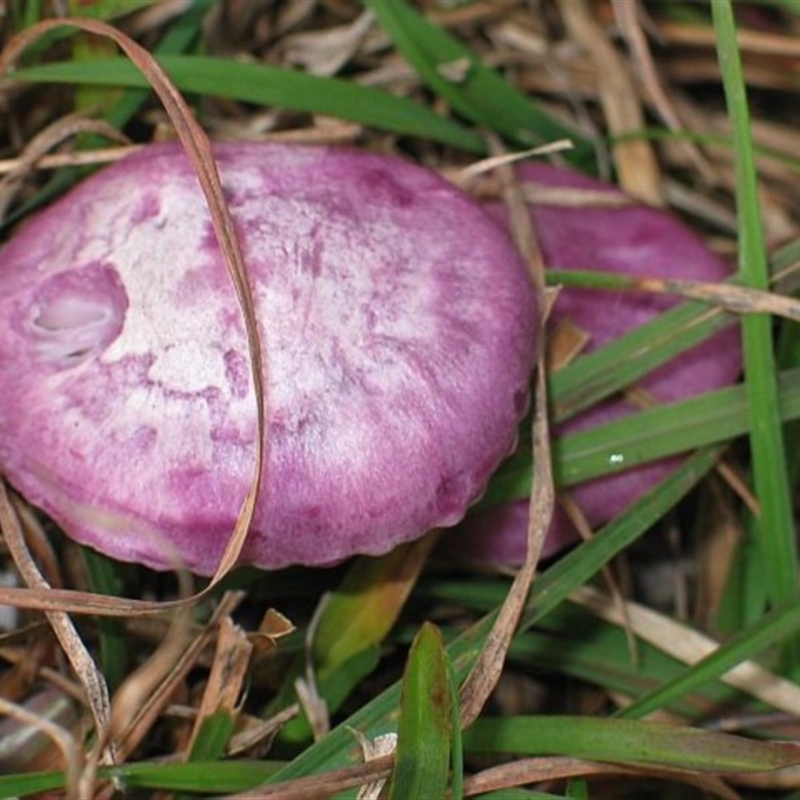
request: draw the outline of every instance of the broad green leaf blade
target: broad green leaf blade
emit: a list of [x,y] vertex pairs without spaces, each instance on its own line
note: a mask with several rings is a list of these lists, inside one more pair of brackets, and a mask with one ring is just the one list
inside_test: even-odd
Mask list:
[[[272,105],[310,113],[327,114],[396,133],[424,138],[475,153],[485,152],[485,143],[477,133],[410,100],[341,79],[320,77],[290,69],[202,56],[164,55],[158,60],[181,91],[229,98],[262,105]],[[145,79],[131,63],[121,57],[84,63],[62,62],[16,70],[10,77],[25,82],[50,82],[140,88],[148,88]]]
[[527,717],[485,718],[476,721],[464,734],[465,749],[479,753],[519,753],[529,755],[559,755],[625,764],[639,764],[676,769],[717,773],[748,773],[774,770],[800,764],[800,745],[752,740],[744,737],[669,724],[626,720],[570,716],[533,716]]
[[353,564],[339,588],[331,593],[319,618],[314,638],[313,652],[315,669],[323,676],[359,652],[380,645],[388,634],[401,612],[435,540],[430,538],[402,545],[380,558],[361,556]]
[[[311,657],[318,691],[332,713],[336,711],[354,689],[377,665],[381,646],[400,615],[435,542],[435,535],[402,545],[380,558],[361,556],[354,561],[341,584],[327,596],[316,624]],[[280,737],[283,742],[301,742],[311,737],[311,730],[304,714],[283,726]],[[304,663],[286,676],[278,703],[272,705],[275,711],[294,701],[294,681],[305,667]]]
[[575,149],[564,156],[576,163],[588,163],[592,157],[592,146],[578,131],[555,121],[496,72],[483,65],[472,51],[442,29],[427,20],[404,0],[365,0],[401,53],[427,83],[459,113],[486,129],[496,131],[518,145],[529,147],[566,138],[574,143]]
[[401,695],[397,750],[389,794],[390,800],[421,800],[446,797],[450,765],[450,744],[452,733],[451,695],[452,691],[442,638],[437,628],[429,623],[424,623],[412,644],[404,673]]

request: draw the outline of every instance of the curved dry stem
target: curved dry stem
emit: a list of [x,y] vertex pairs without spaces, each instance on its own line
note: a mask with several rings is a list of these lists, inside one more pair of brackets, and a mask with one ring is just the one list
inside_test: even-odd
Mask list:
[[0,55],[0,75],[6,73],[20,54],[32,43],[54,29],[68,26],[113,40],[147,79],[164,106],[196,173],[208,205],[215,233],[233,284],[244,320],[257,410],[257,438],[253,479],[243,503],[233,532],[211,583],[204,592],[194,596],[193,601],[203,596],[235,566],[247,536],[261,485],[266,446],[265,437],[265,386],[263,370],[262,342],[243,255],[237,238],[232,217],[226,204],[210,141],[178,90],[153,56],[129,37],[112,26],[98,20],[82,19],[42,21],[13,37]]
[[[547,317],[543,258],[520,191],[507,164],[501,163],[500,176],[507,185],[505,193],[512,223],[513,237],[529,269],[541,315],[537,337],[538,351],[532,429],[533,488],[531,494],[526,559],[515,578],[476,662],[460,689],[460,716],[462,727],[466,728],[478,717],[501,676],[506,657],[532,585],[540,555],[555,507],[555,494],[552,470],[547,397],[547,379],[545,363],[545,325]],[[501,155],[499,142],[493,139],[489,144],[493,155]]]
[[[83,688],[99,736],[103,736],[108,726],[110,718],[110,701],[106,681],[85,646],[67,613],[62,610],[45,611],[47,618]],[[50,585],[42,575],[28,550],[21,524],[8,495],[4,481],[0,478],[0,527],[4,534],[6,544],[20,574],[27,585],[45,593],[50,591]],[[113,751],[110,747],[103,760],[114,761]]]

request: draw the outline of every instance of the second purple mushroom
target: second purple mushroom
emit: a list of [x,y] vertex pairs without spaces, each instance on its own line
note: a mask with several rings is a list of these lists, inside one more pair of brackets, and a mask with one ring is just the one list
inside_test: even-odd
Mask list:
[[[616,273],[634,276],[719,282],[731,275],[731,267],[710,251],[698,236],[670,213],[633,202],[616,188],[567,169],[539,163],[522,166],[519,177],[526,185],[531,220],[547,267]],[[550,330],[566,319],[590,336],[584,352],[591,352],[654,318],[678,302],[675,298],[641,292],[608,292],[570,287],[562,289],[549,321]],[[660,403],[674,402],[733,383],[742,371],[738,328],[726,329],[648,375],[638,384]],[[518,566],[525,558],[529,501],[521,500],[476,513],[449,536],[449,547],[473,560]],[[680,463],[678,457],[645,465],[573,487],[570,493],[592,528],[600,527],[627,508]],[[553,435],[559,437],[586,430],[635,412],[636,408],[620,396],[602,402],[555,428]],[[577,541],[577,532],[563,511],[558,508],[541,556],[548,557]],[[500,203],[489,206],[492,214],[504,227],[509,226],[505,209]]]

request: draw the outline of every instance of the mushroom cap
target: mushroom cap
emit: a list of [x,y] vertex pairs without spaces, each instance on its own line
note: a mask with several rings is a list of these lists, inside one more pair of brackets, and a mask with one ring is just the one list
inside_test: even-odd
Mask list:
[[[337,149],[220,142],[214,152],[245,257],[263,338],[266,393],[266,462],[259,501],[241,561],[269,569],[291,564],[325,565],[358,553],[380,554],[435,527],[456,524],[515,442],[517,424],[527,405],[538,311],[525,269],[508,237],[479,205],[431,172],[394,158]],[[214,573],[255,470],[256,413],[243,321],[195,174],[179,145],[149,146],[96,174],[21,228],[0,252],[0,468],[30,501],[46,510],[72,538],[120,559],[163,569],[182,565],[202,574]]]
[[[731,267],[712,253],[695,233],[668,212],[640,204],[576,206],[549,204],[544,196],[542,202],[529,202],[530,217],[547,267],[614,272],[628,275],[721,282],[731,274]],[[610,292],[564,287],[547,322],[551,328],[567,318],[591,337],[584,352],[591,352],[657,316],[679,302],[676,298],[640,292]],[[738,328],[733,327],[720,332],[639,380],[638,384],[662,403],[674,402],[733,383],[740,374],[742,360]],[[528,500],[524,500],[477,512],[450,536],[450,545],[471,559],[513,565],[523,563],[527,546]],[[590,525],[596,528],[618,515],[682,462],[678,456],[592,480],[570,489],[571,498],[577,502]],[[540,162],[520,167],[520,180],[535,187],[584,190],[623,199],[624,195],[618,188],[572,171]],[[562,437],[618,419],[636,411],[623,397],[611,397],[554,428],[554,437]],[[541,557],[551,556],[579,538],[563,511],[557,509]],[[491,204],[488,210],[505,227],[509,223],[502,204]]]

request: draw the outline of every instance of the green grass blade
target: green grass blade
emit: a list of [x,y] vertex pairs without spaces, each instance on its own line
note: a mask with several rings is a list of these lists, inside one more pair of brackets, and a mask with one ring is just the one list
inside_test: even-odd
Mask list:
[[[477,133],[410,100],[345,80],[315,76],[290,69],[204,56],[164,55],[158,60],[182,92],[230,98],[261,105],[272,105],[304,112],[327,114],[396,133],[424,138],[475,153],[484,153],[485,143]],[[61,62],[16,70],[10,77],[28,82],[46,82],[148,88],[145,79],[131,63],[122,58],[109,58],[86,63]]]
[[[381,646],[394,625],[406,602],[433,541],[404,544],[379,558],[363,556],[353,562],[340,586],[327,594],[327,599],[316,622],[311,658],[318,690],[326,702],[330,712],[334,713],[356,687],[378,663]],[[271,707],[276,712],[295,700],[295,681],[306,668],[305,658],[285,676],[283,689]],[[282,727],[280,742],[299,743],[312,737],[306,716],[302,714]]]
[[722,634],[733,634],[759,618],[765,611],[764,587],[762,583],[762,558],[756,538],[751,533],[751,526],[747,524],[748,535],[742,537],[734,552],[717,613],[713,623],[714,629]]
[[449,655],[445,652],[448,685],[450,693],[450,728],[452,733],[451,750],[451,758],[452,768],[450,794],[451,800],[463,800],[464,794],[464,759],[459,690],[454,668]]
[[85,2],[85,0],[70,0],[68,7],[69,11],[68,15],[72,17],[82,16],[80,17],[109,21],[129,14],[155,4],[155,0],[92,0],[92,2]]
[[520,629],[525,630],[566,600],[572,590],[585,584],[616,555],[635,541],[658,521],[688,493],[716,463],[718,451],[712,448],[703,448],[688,458],[684,464],[657,485],[626,511],[599,531],[592,539],[583,543],[562,558],[536,580]]
[[[724,443],[749,431],[750,422],[747,394],[744,386],[735,386],[700,395],[687,400],[650,409],[556,440],[553,445],[555,478],[558,486],[567,487],[667,457],[689,452],[699,447]],[[533,470],[530,457],[525,452],[508,460],[495,475],[477,509],[529,496]],[[779,413],[783,421],[800,419],[800,368],[786,371],[779,376]]]
[[[329,712],[334,713],[338,710],[351,694],[379,665],[381,654],[379,647],[375,646],[361,650],[322,675],[317,675],[315,681],[318,694],[325,702]],[[307,744],[311,740],[313,733],[310,723],[305,713],[301,714],[285,723],[278,734],[277,743],[294,747]],[[301,668],[289,670],[282,690],[269,707],[268,713],[276,713],[285,708],[297,699],[293,681],[303,673]]]
[[532,716],[478,719],[463,735],[467,751],[482,753],[522,753],[528,755],[559,755],[618,763],[646,764],[666,768],[717,773],[734,772],[742,773],[767,771],[800,764],[800,749],[793,743],[769,743],[738,736],[671,724],[585,717]]
[[452,690],[442,638],[437,628],[429,623],[424,623],[412,644],[403,678],[395,764],[389,791],[389,800],[421,800],[446,797],[450,764],[451,726],[452,722],[451,703]]
[[[537,622],[535,627],[516,636],[509,654],[509,660],[540,675],[561,674],[601,687],[608,692],[618,692],[637,698],[649,695],[669,683],[687,676],[687,665],[645,640],[637,640],[635,662],[632,656],[629,638],[624,629],[600,619],[578,605],[563,603]],[[735,706],[744,713],[769,710],[761,701],[750,701],[743,691],[723,683],[712,676],[705,684],[693,686],[670,700],[669,709],[689,720],[707,719]],[[421,586],[422,596],[479,612],[486,612],[501,603],[508,590],[508,582],[500,579],[455,581],[448,579],[432,579]],[[781,622],[784,632],[772,632],[753,644],[767,646],[771,640],[778,641],[793,622],[788,616]]]
[[[667,655],[646,642],[636,641],[637,663],[632,663],[630,645],[624,631],[594,618],[586,619],[574,614],[561,614],[561,607],[542,622],[548,631],[533,630],[517,638],[510,652],[511,660],[522,665],[534,664],[537,672],[562,674],[608,690],[639,698],[658,690],[660,686],[685,674],[687,665]],[[715,710],[742,706],[746,701],[738,690],[714,680],[697,690],[674,699],[669,705],[669,709],[689,720],[702,720]],[[565,618],[577,623],[577,627],[567,628],[560,621]],[[581,633],[586,637],[579,640]]]
[[[563,438],[554,445],[558,456],[558,481],[560,485],[570,486],[601,476],[708,445],[722,443],[747,432],[750,424],[747,393],[744,386],[735,386],[695,397],[688,400],[651,409]],[[800,368],[779,375],[779,414],[782,421],[800,418]]]
[[[121,685],[128,673],[130,666],[129,637],[121,620],[101,617],[98,621],[99,634],[100,660],[104,677],[112,693]],[[125,582],[121,579],[122,566],[89,547],[81,547],[80,552],[86,571],[87,580],[90,591],[109,596],[122,596]]]
[[189,759],[193,762],[218,760],[224,756],[228,743],[235,727],[236,720],[233,714],[225,710],[220,710],[203,719],[198,733],[193,744]]
[[382,644],[400,614],[416,580],[424,555],[424,547],[417,542],[400,546],[379,558],[364,556],[355,560],[338,588],[329,594],[316,626],[313,649],[314,663],[319,675],[323,676],[362,650],[376,647]]
[[[248,791],[263,783],[282,766],[280,762],[247,760],[223,762],[195,762],[183,764],[131,763],[122,766],[100,767],[97,774],[100,779],[115,779],[122,790],[141,789],[193,792],[205,794],[223,794]],[[46,772],[0,776],[0,797],[7,798],[48,792],[64,788],[64,772]]]
[[550,386],[554,422],[560,422],[595,404],[611,394],[629,385],[667,361],[706,339],[715,332],[732,323],[731,318],[719,310],[697,303],[691,302],[682,304],[600,348],[579,358],[552,376]]
[[[175,20],[156,47],[154,53],[160,57],[185,53],[199,37],[203,20],[212,6],[213,0],[195,0],[190,8]],[[119,129],[123,128],[147,99],[150,92],[146,89],[133,89],[129,88],[106,116],[108,122]]]
[[[365,0],[367,4],[401,53],[417,71],[424,81],[460,114],[482,127],[499,133],[520,146],[529,147],[564,138],[570,139],[575,145],[574,151],[565,153],[565,157],[577,163],[589,163],[592,158],[592,146],[577,130],[561,124],[546,114],[496,72],[483,65],[472,51],[442,29],[430,22],[404,0]],[[448,77],[449,69],[458,72],[457,77]]]
[[[742,325],[746,383],[751,419],[750,441],[753,465],[753,480],[761,511],[756,523],[764,567],[763,581],[769,598],[776,604],[797,591],[798,555],[792,511],[787,465],[778,408],[778,392],[775,378],[776,368],[771,329],[771,317],[760,314],[745,315]],[[739,274],[745,284],[757,289],[768,290],[769,280],[757,190],[755,165],[750,134],[750,121],[732,6],[729,0],[719,0],[711,4],[724,89],[729,113],[733,125],[739,225]],[[796,639],[790,655],[792,669],[800,668],[800,643]]]
[[11,30],[16,31],[29,27],[35,24],[46,16],[43,0],[10,0],[7,6]]
[[[190,9],[176,19],[156,46],[154,52],[159,55],[184,53],[198,37],[202,21],[214,0],[195,0]],[[65,168],[58,171],[30,198],[19,205],[0,222],[0,234],[11,228],[15,223],[46,203],[64,192],[82,175],[86,174],[87,170],[76,168]],[[149,95],[149,90],[145,88],[134,89],[130,87],[122,96],[117,103],[106,115],[106,120],[115,128],[122,129],[140,108]],[[89,148],[100,141],[99,137],[92,135],[83,138]],[[66,28],[71,36],[75,30]],[[28,53],[35,49],[35,44]]]
[[632,704],[619,712],[618,717],[637,718],[675,702],[684,695],[696,690],[746,660],[754,657],[769,646],[795,635],[800,625],[800,606],[796,595],[787,599],[747,629],[737,634],[711,654],[677,677],[651,693],[639,698]]
[[565,796],[543,792],[512,787],[481,794],[479,796],[480,800],[565,800]]

